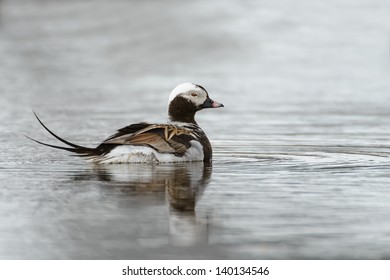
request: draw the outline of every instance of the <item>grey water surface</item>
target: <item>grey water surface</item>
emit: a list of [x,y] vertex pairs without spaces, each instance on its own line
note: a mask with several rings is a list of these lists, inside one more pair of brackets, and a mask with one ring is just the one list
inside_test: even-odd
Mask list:
[[[0,259],[390,259],[390,105],[389,60],[390,2],[386,0],[307,0],[147,1],[89,1],[1,0],[0,9]],[[38,123],[31,112],[33,108],[49,128],[68,140],[85,146],[94,146],[123,126],[140,121],[165,122],[167,102],[170,90],[177,84],[189,81],[203,85],[214,100],[224,103],[225,108],[201,111],[196,118],[210,139],[215,152],[212,166],[199,163],[150,165],[122,165],[94,166],[65,152],[40,146],[24,137],[24,134],[42,141],[58,144]]]

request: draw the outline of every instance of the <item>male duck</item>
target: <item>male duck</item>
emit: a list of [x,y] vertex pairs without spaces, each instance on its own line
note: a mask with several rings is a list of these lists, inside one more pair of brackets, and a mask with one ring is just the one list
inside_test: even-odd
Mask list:
[[34,113],[40,124],[52,135],[60,141],[69,146],[68,147],[58,146],[44,143],[28,137],[30,139],[40,144],[51,147],[66,150],[74,153],[85,158],[94,163],[106,164],[109,163],[153,163],[198,161],[211,162],[212,158],[212,147],[206,135],[196,122],[194,117],[196,112],[206,108],[214,108],[223,107],[223,104],[214,101],[209,97],[208,93],[202,86],[191,83],[183,83],[174,88],[170,94],[168,108],[168,124],[151,124],[143,122],[127,126],[118,130],[117,133],[109,137],[95,148],[89,148],[77,145],[67,141],[61,138],[48,129],[42,122],[35,113]]

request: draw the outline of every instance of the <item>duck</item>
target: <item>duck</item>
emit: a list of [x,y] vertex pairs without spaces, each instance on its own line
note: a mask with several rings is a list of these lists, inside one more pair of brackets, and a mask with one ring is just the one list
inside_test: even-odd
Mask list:
[[35,142],[42,145],[57,149],[65,150],[83,158],[90,162],[97,164],[154,163],[168,163],[191,162],[202,161],[209,164],[212,160],[212,147],[205,133],[200,127],[195,120],[195,114],[199,111],[208,108],[217,108],[224,107],[224,105],[211,99],[205,88],[199,85],[192,83],[182,83],[175,87],[170,94],[168,104],[168,119],[167,123],[150,123],[144,122],[132,124],[117,130],[116,133],[110,136],[94,148],[84,147],[65,140],[53,132],[45,125],[34,111],[33,112],[40,125],[50,134],[65,145],[60,146],[46,143],[27,136],[26,137]]

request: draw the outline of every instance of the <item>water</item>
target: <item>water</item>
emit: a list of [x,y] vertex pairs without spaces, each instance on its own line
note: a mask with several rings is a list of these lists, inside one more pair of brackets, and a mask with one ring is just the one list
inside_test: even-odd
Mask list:
[[[0,259],[351,259],[390,259],[390,165],[389,54],[389,2],[384,0],[334,1],[217,1],[212,5],[206,1],[193,2],[121,1],[20,1],[2,0],[0,6],[0,141],[2,148],[0,164]],[[188,80],[205,86],[211,97],[225,105],[223,109],[203,111],[196,118],[208,135],[215,150],[212,167],[197,163],[174,165],[93,166],[64,152],[38,146],[25,138],[22,134],[55,143],[33,118],[32,107],[52,130],[67,139],[83,145],[94,146],[121,127],[138,121],[164,122],[169,91],[176,85]]]

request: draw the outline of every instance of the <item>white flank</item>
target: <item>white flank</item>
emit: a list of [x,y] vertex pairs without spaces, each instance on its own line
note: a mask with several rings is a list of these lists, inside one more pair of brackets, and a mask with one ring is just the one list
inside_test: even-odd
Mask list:
[[197,141],[193,140],[190,142],[191,146],[182,157],[176,156],[174,154],[166,153],[160,153],[152,148],[143,146],[121,145],[115,148],[107,154],[103,156],[91,157],[90,161],[94,163],[106,164],[125,163],[167,163],[180,162],[203,161],[204,156],[202,145]]

